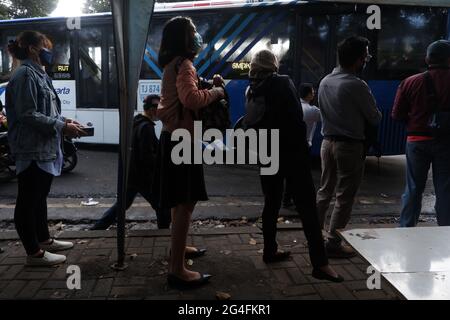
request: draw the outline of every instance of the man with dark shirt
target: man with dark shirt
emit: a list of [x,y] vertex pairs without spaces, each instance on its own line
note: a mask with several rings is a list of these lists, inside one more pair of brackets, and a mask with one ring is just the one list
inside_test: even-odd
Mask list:
[[[450,136],[443,136],[437,137],[433,135],[429,124],[436,105],[443,112],[450,113],[450,41],[441,40],[433,43],[428,47],[426,61],[429,67],[427,72],[418,74],[408,78],[402,82],[398,89],[393,109],[392,116],[395,120],[406,122],[407,128],[407,144],[406,148],[407,172],[406,190],[402,198],[402,205],[400,223],[401,227],[416,227],[421,211],[422,198],[431,164],[433,169],[433,179],[436,196],[436,202],[435,206],[438,224],[442,226],[450,226]],[[433,94],[429,88],[434,88],[436,99],[429,97]]]
[[[151,194],[152,181],[155,168],[159,141],[155,133],[155,126],[156,112],[160,99],[158,95],[151,95],[146,98],[144,104],[144,112],[136,116],[134,120],[133,131],[133,137],[131,163],[126,202],[127,209],[131,206],[138,193],[142,195],[152,206],[156,212],[157,218],[157,223],[159,228],[169,228],[171,221],[170,209],[160,209],[152,203]],[[118,208],[117,201],[111,208],[107,210],[103,216],[90,230],[105,230],[116,221]]]

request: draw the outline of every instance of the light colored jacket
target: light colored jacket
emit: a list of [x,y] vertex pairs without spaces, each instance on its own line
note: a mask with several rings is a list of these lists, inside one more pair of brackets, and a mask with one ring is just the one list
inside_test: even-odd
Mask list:
[[[13,156],[18,160],[52,161],[56,159],[58,150],[61,142],[59,138],[66,121],[61,115],[61,103],[52,84],[51,80],[42,68],[30,60],[26,60],[14,72],[8,84],[6,91],[6,107],[8,122],[8,136],[11,149]],[[57,99],[56,109],[52,103],[52,98],[51,91],[55,94]]]

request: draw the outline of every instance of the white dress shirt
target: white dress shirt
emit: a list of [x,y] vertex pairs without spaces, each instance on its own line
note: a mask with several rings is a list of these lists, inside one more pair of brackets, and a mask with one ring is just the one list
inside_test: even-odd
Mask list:
[[313,141],[313,140],[317,126],[317,123],[321,121],[321,116],[319,108],[315,106],[311,105],[306,101],[302,99],[301,100],[304,117],[303,119],[307,126],[307,137],[308,143],[311,148]]

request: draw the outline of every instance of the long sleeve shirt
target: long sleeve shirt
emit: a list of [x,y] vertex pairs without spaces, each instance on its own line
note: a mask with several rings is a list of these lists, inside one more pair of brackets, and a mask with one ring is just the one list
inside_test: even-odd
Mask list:
[[355,75],[344,71],[340,68],[336,68],[332,73],[324,78],[321,83],[319,89],[319,106],[322,118],[322,134],[325,136],[339,136],[362,141],[366,139],[365,134],[365,129],[367,124],[374,126],[378,125],[382,118],[381,112],[377,109],[375,99],[367,83],[362,80]]
[[221,89],[215,88],[208,90],[200,90],[198,86],[198,78],[196,70],[191,60],[185,59],[177,69],[177,64],[180,58],[178,56],[164,68],[161,93],[161,100],[157,113],[158,117],[163,123],[163,130],[171,132],[179,128],[187,129],[193,135],[194,116],[200,109],[207,106],[221,97]]
[[[401,83],[398,89],[395,100],[392,113],[392,118],[396,120],[405,122],[407,127],[408,136],[430,136],[431,132],[428,124],[432,114],[433,108],[430,104],[426,87],[424,74],[422,73],[408,78]],[[450,91],[448,87],[450,82],[450,69],[442,68],[434,68],[429,70],[432,79],[434,84],[440,107],[448,111],[450,110]]]

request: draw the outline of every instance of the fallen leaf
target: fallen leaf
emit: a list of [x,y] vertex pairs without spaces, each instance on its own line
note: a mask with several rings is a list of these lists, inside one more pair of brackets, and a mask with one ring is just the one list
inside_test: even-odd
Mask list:
[[256,240],[252,238],[251,240],[250,238],[249,244],[252,245],[256,245],[257,243],[257,241]]
[[264,253],[264,249],[260,249],[259,251],[258,249],[258,254],[263,254]]
[[187,260],[187,265],[189,266],[193,266],[194,262],[192,259],[188,259],[190,260]]
[[167,266],[168,264],[169,263],[165,260],[162,260],[161,263],[162,265]]
[[83,240],[79,241],[78,240],[77,244],[85,244],[89,241]]
[[280,223],[284,221],[284,219],[285,218],[282,217],[278,218],[278,222],[280,222]]
[[229,250],[225,250],[221,252],[225,255],[230,255],[231,253],[231,251]]
[[223,292],[217,292],[216,295],[217,300],[223,301],[225,300],[229,300],[231,299],[231,295],[227,293]]

